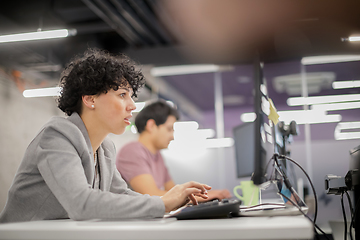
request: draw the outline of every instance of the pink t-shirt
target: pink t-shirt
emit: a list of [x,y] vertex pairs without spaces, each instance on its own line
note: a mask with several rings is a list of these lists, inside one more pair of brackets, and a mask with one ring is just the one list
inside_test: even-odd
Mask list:
[[127,144],[120,149],[117,154],[116,163],[117,168],[120,173],[125,181],[129,183],[131,179],[139,175],[144,174],[151,174],[155,180],[156,184],[159,189],[164,190],[165,183],[171,180],[171,178],[166,167],[163,159],[159,150],[156,154],[152,154],[142,143],[136,141]]

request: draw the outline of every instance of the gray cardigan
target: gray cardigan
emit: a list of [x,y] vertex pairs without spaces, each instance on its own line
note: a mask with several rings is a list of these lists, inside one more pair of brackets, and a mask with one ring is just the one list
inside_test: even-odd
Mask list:
[[43,127],[28,147],[10,188],[6,205],[0,216],[0,222],[13,222],[37,220],[70,218],[76,220],[99,219],[117,219],[162,217],[166,211],[161,198],[141,194],[131,191],[116,169],[115,162],[116,149],[111,140],[105,139],[98,150],[98,155],[100,171],[100,189],[92,189],[95,170],[93,152],[85,125],[77,113],[73,113],[69,118],[54,117]]

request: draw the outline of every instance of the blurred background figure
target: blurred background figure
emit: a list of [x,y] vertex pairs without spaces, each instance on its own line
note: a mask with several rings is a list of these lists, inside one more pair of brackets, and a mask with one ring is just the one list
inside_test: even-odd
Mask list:
[[[169,144],[174,138],[173,124],[179,119],[179,112],[164,101],[157,101],[145,107],[137,116],[135,120],[135,124],[140,135],[138,141],[131,142],[122,147],[117,156],[116,166],[123,178],[128,182],[133,190],[140,193],[158,196],[162,196],[168,191],[176,185],[170,175],[162,157],[160,150],[167,148]],[[223,190],[213,190],[209,191],[207,200],[230,198],[231,196],[229,191],[225,189]],[[199,197],[198,201],[203,201]]]

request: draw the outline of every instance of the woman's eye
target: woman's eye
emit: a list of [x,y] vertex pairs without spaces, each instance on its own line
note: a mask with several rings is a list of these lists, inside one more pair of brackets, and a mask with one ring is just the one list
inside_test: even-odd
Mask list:
[[121,92],[120,97],[124,98],[126,95],[126,93],[122,93]]

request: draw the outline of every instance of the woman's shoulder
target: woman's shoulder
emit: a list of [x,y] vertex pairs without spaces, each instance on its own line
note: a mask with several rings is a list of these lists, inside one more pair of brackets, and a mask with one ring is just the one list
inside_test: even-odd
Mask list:
[[87,132],[85,133],[74,123],[68,120],[68,118],[60,117],[52,117],[43,127],[38,134],[39,140],[43,143],[47,141],[56,142],[62,139],[70,142],[77,146],[82,146],[86,147],[88,144],[85,135],[87,135]]
[[78,126],[72,122],[67,119],[67,118],[56,116],[57,117],[52,117],[44,126],[43,128],[46,129],[55,129],[56,131],[63,132],[67,132],[76,134],[77,133],[81,133],[81,132]]

